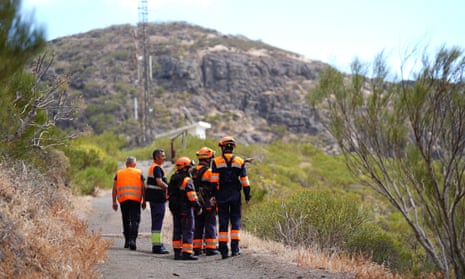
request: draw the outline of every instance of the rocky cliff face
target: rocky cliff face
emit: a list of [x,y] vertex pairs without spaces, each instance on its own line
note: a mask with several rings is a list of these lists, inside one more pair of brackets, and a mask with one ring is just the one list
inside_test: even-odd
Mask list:
[[[184,125],[187,121],[181,109],[187,107],[194,119],[210,122],[213,127],[207,131],[208,136],[218,138],[225,135],[233,135],[240,141],[250,143],[265,143],[284,137],[323,136],[324,132],[318,112],[306,100],[306,96],[315,83],[325,64],[308,60],[289,52],[239,36],[225,36],[214,31],[183,23],[153,24],[148,32],[156,35],[150,37],[148,47],[152,60],[152,71],[149,96],[149,107],[153,112],[149,117],[152,136]],[[108,129],[125,133],[132,143],[137,135],[134,100],[138,99],[139,109],[143,107],[142,82],[135,82],[141,78],[141,64],[137,65],[132,57],[137,51],[133,34],[134,27],[123,25],[63,38],[50,42],[57,54],[58,62],[54,69],[55,73],[69,73],[71,78],[70,89],[73,96],[82,96],[84,100],[82,107],[83,112],[72,126],[78,128],[88,125],[98,133]]]

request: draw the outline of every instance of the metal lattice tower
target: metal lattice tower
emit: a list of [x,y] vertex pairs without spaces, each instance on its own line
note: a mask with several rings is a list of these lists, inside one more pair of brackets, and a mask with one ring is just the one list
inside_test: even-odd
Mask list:
[[152,128],[150,124],[151,105],[150,82],[151,78],[149,74],[149,59],[150,59],[148,50],[147,41],[148,36],[147,35],[148,13],[147,0],[139,0],[139,18],[138,29],[142,28],[142,40],[141,44],[143,49],[142,64],[143,62],[143,95],[142,102],[143,102],[141,107],[142,111],[141,123],[142,133],[142,142],[147,143],[152,133]]

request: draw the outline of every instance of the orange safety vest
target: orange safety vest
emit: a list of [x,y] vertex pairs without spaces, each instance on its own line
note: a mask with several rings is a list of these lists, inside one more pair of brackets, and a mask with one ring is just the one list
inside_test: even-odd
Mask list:
[[143,188],[142,171],[138,169],[134,168],[126,168],[118,171],[116,175],[116,193],[118,202],[121,203],[127,200],[131,200],[141,202],[142,198]]

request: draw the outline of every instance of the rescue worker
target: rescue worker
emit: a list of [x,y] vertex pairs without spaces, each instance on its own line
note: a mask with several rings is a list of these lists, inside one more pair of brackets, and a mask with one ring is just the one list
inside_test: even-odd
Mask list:
[[165,247],[162,241],[162,227],[166,209],[167,194],[168,184],[164,169],[162,167],[166,157],[165,151],[161,149],[155,149],[152,154],[153,161],[148,171],[146,194],[146,201],[149,201],[151,212],[151,229],[152,253],[159,254],[168,254],[169,252]]
[[123,233],[125,240],[124,248],[128,248],[132,250],[136,250],[136,240],[138,235],[138,231],[141,218],[141,208],[146,209],[146,204],[144,198],[144,177],[141,170],[136,168],[136,158],[130,155],[125,161],[126,168],[118,170],[114,178],[114,182],[112,192],[112,206],[114,211],[117,211],[119,202],[121,208],[123,228]]
[[183,156],[176,160],[176,171],[171,177],[169,185],[169,208],[173,216],[173,230],[172,243],[176,260],[198,260],[198,257],[193,255],[193,242],[194,220],[194,210],[197,215],[202,214],[202,209],[198,200],[190,174],[193,163],[191,159]]
[[211,183],[211,177],[212,173],[210,167],[212,158],[214,158],[214,151],[207,147],[202,147],[196,152],[196,156],[199,161],[198,165],[192,170],[192,176],[197,194],[202,208],[202,214],[195,217],[195,225],[193,245],[194,249],[194,254],[198,256],[204,251],[207,256],[216,255],[218,254],[217,249],[216,207],[213,195],[215,184]]
[[212,164],[212,173],[211,182],[217,184],[216,188],[215,195],[218,212],[219,226],[219,234],[218,238],[219,246],[219,250],[223,259],[228,258],[229,254],[228,247],[228,229],[230,224],[230,235],[231,240],[230,244],[231,252],[231,256],[235,256],[240,255],[239,243],[240,239],[240,232],[242,208],[241,191],[243,188],[246,204],[251,200],[249,180],[247,174],[246,163],[243,159],[233,154],[233,151],[236,146],[235,138],[228,136],[221,139],[218,144],[222,151],[222,156],[214,158]]

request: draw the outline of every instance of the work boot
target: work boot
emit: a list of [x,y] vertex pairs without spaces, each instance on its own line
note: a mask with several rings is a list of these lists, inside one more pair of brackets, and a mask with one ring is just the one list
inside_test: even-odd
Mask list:
[[219,254],[217,253],[219,252],[215,249],[206,249],[206,256],[211,256]]
[[174,249],[174,259],[177,260],[182,260],[182,256],[181,249]]
[[227,243],[225,242],[220,242],[219,245],[219,250],[222,256],[222,259],[225,259],[229,257],[228,252],[229,252],[228,250]]
[[124,247],[125,248],[129,248],[129,243],[127,238],[125,236]]
[[133,238],[132,238],[128,240],[128,246],[130,250],[136,250],[136,240]]
[[198,257],[193,255],[190,253],[183,252],[182,255],[182,260],[198,260]]
[[129,248],[128,238],[126,234],[127,233],[123,233],[124,237],[124,248]]
[[236,256],[240,255],[239,242],[239,240],[231,240],[231,256]]
[[169,254],[169,251],[163,246],[165,245],[153,245],[152,248],[152,253],[157,254]]
[[197,256],[201,255],[202,253],[202,249],[198,248],[194,248],[194,255]]

